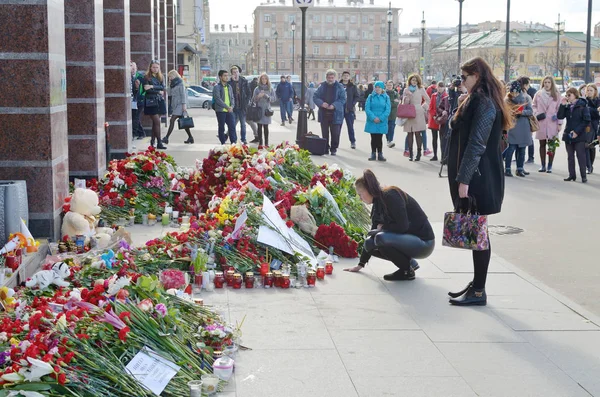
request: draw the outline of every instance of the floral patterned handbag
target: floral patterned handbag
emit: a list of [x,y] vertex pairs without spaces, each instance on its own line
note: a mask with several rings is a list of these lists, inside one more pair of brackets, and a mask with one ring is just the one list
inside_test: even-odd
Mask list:
[[476,208],[474,199],[469,198],[469,206],[466,211],[461,212],[460,204],[455,206],[455,212],[449,212],[444,214],[444,228],[442,245],[450,247],[480,251],[489,250],[489,245],[487,215],[477,215]]

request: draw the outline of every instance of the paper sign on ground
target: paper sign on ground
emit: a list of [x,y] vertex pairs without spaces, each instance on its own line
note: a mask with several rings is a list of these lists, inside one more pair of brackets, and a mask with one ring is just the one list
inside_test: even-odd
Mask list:
[[240,235],[241,229],[246,222],[248,218],[247,212],[244,210],[242,214],[237,218],[236,222],[235,227],[232,233],[232,238],[235,240],[239,239]]
[[162,393],[170,381],[177,373],[181,368],[168,360],[161,357],[149,348],[145,347],[127,364],[126,369],[141,385],[157,395]]

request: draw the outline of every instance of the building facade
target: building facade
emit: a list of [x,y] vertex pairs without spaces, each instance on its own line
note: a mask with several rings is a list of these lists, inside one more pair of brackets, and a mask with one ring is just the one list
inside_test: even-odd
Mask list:
[[210,27],[210,17],[209,0],[177,0],[178,10],[176,17],[177,27],[177,69],[187,84],[197,84],[201,82],[202,77],[211,73],[211,69],[209,59]]
[[[565,76],[565,84],[573,77],[578,77],[577,62],[585,61],[586,47],[586,35],[582,32],[564,32],[557,36],[557,31],[536,31],[511,31],[510,36],[509,64],[510,68],[510,78],[514,79],[520,76],[541,77],[549,75]],[[503,78],[505,67],[504,61],[505,53],[505,32],[499,31],[488,31],[463,34],[462,41],[462,59],[466,60],[472,57],[481,56],[489,63],[497,77]],[[458,66],[456,58],[458,43],[458,35],[453,35],[439,43],[432,49],[433,68],[439,76],[444,65],[449,62],[452,70],[457,70]],[[591,44],[591,60],[595,65],[600,59],[600,38],[593,37]],[[597,76],[600,75],[600,69],[593,65],[591,72]]]
[[210,55],[209,58],[215,74],[222,69],[228,70],[234,64],[240,66],[243,74],[250,74],[247,61],[253,44],[254,38],[253,32],[249,31],[247,26],[241,29],[237,26],[228,25],[228,30],[226,30],[226,26],[215,24],[214,29],[211,33],[211,42],[209,48]]
[[[305,69],[307,81],[324,81],[326,69],[333,68],[340,72],[347,70],[356,81],[361,82],[387,78],[388,30],[387,14],[389,8],[376,5],[345,1],[337,4],[322,1],[306,11],[306,58]],[[254,38],[249,60],[251,74],[266,72],[270,74],[301,74],[301,10],[284,3],[260,5],[254,12]],[[391,37],[391,77],[397,81],[399,74],[398,47],[398,30],[399,8],[392,8]],[[296,31],[291,31],[294,22]]]

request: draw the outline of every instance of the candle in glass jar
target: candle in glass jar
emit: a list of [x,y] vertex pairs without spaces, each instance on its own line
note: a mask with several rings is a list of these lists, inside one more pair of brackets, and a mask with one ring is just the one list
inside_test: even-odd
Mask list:
[[248,288],[254,288],[255,279],[254,274],[253,272],[247,272],[246,274],[245,283],[245,287]]
[[225,279],[228,286],[232,286],[234,277],[235,271],[231,269],[227,270]]
[[264,287],[267,288],[271,288],[273,285],[273,273],[271,272],[267,272],[264,278]]
[[269,271],[269,264],[267,263],[262,263],[260,266],[260,275],[264,277]]
[[214,283],[215,288],[223,288],[224,282],[225,281],[224,277],[223,272],[215,272]]
[[287,289],[290,288],[291,280],[290,282],[290,277],[289,275],[286,275],[282,276],[281,284],[281,288]]
[[163,226],[168,226],[169,222],[169,215],[168,213],[164,213],[162,216],[161,222]]
[[323,280],[325,277],[325,268],[322,266],[318,266],[317,269],[316,273],[316,277],[320,280]]
[[241,289],[242,283],[242,278],[241,274],[237,273],[235,273],[233,277],[233,288],[236,289]]
[[327,275],[331,275],[333,272],[333,263],[331,261],[327,261],[325,264],[325,274]]
[[313,270],[309,270],[307,273],[307,279],[306,277],[307,285],[307,286],[311,288],[315,287],[316,281],[316,272]]
[[281,287],[282,277],[282,275],[280,271],[275,271],[274,273],[273,271],[274,279],[274,286],[277,288]]

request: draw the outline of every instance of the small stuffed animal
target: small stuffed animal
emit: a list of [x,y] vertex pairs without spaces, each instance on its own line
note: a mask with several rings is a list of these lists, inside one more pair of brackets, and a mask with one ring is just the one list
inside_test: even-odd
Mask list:
[[57,262],[52,266],[52,270],[43,270],[33,275],[32,278],[26,281],[25,286],[31,288],[37,286],[40,290],[44,290],[51,284],[61,287],[67,287],[70,283],[64,280],[66,278],[70,276],[70,269],[68,264],[64,262]]
[[70,211],[65,214],[62,227],[62,235],[71,238],[80,235],[84,235],[87,243],[93,235],[98,241],[98,247],[102,248],[109,244],[113,230],[109,228],[96,228],[97,221],[96,217],[101,211],[99,204],[98,194],[90,189],[76,188],[73,194],[70,203]]

